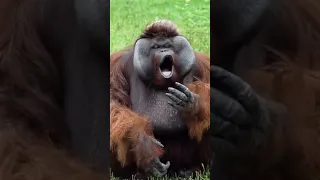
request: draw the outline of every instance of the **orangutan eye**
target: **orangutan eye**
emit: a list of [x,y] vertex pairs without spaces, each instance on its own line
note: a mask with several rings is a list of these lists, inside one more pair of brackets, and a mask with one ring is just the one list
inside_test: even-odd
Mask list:
[[169,44],[165,44],[164,47],[167,48],[171,47],[172,46],[168,43]]
[[160,47],[156,44],[151,47],[154,49],[156,49]]

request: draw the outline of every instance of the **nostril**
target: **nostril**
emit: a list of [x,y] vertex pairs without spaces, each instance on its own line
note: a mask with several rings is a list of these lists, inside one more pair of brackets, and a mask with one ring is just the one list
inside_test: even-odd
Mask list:
[[167,52],[169,50],[165,49],[161,49],[163,50],[160,50],[160,52]]

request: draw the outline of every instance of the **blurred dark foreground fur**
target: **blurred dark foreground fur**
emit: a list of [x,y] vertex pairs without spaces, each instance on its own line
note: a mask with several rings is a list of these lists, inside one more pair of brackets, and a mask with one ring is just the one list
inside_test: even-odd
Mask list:
[[0,180],[48,180],[52,179],[57,180],[88,180],[105,179],[106,176],[95,172],[83,164],[77,161],[65,152],[55,147],[49,141],[37,139],[35,136],[25,132],[19,132],[13,129],[5,129],[0,132]]

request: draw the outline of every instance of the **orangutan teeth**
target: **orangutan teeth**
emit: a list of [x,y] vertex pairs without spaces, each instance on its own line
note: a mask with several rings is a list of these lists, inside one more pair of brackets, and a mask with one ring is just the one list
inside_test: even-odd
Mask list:
[[166,69],[163,70],[159,69],[161,74],[164,78],[171,78],[173,73],[173,68],[170,69],[172,70]]
[[171,73],[171,71],[163,71],[162,74],[166,76],[169,76]]

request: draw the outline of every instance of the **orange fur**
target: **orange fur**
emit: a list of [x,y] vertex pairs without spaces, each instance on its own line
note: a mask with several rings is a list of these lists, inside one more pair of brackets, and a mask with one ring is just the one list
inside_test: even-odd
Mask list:
[[[122,51],[114,52],[110,57],[110,97],[111,101],[110,110],[110,153],[116,153],[118,161],[124,166],[134,162],[139,167],[149,162],[153,158],[161,156],[163,152],[162,148],[156,147],[154,152],[149,151],[143,147],[132,152],[133,144],[143,143],[137,138],[139,134],[148,137],[153,138],[152,128],[149,120],[145,117],[134,112],[130,109],[129,94],[129,86],[125,76],[124,67],[124,63],[121,61],[126,52]],[[193,117],[186,120],[187,125],[189,128],[189,135],[191,139],[195,138],[199,144],[202,140],[204,134],[209,130],[210,124],[210,90],[209,86],[210,78],[210,57],[204,54],[196,52],[197,62],[201,69],[201,79],[191,84],[187,85],[190,90],[200,95],[199,106],[198,104],[199,112]]]
[[207,55],[202,53],[196,52],[195,55],[196,55],[197,63],[202,71],[201,74],[201,79],[192,83],[186,86],[191,90],[191,91],[197,94],[199,94],[200,97],[198,106],[199,110],[195,115],[186,119],[186,122],[189,129],[189,135],[191,138],[195,138],[198,142],[200,142],[204,133],[209,130],[210,126],[210,57]]
[[202,82],[203,81],[196,81],[196,82],[189,84],[188,87],[191,91],[197,94],[199,94],[199,103],[197,109],[199,109],[194,116],[190,117],[186,120],[189,130],[189,136],[192,138],[196,138],[197,141],[200,142],[204,133],[210,128],[210,84]]
[[[132,60],[133,52],[133,48],[113,53],[110,57],[110,97],[111,101],[110,114],[110,145],[111,159],[117,159],[125,170],[125,174],[129,172],[136,173],[136,167],[131,168],[133,163],[140,167],[156,157],[158,157],[163,154],[163,160],[173,160],[178,163],[177,167],[186,165],[196,169],[211,158],[211,154],[209,146],[210,138],[208,135],[204,137],[209,128],[210,123],[209,119],[210,117],[209,110],[210,106],[209,102],[210,62],[210,57],[202,53],[195,52],[199,72],[196,71],[197,81],[188,85],[190,90],[200,95],[198,107],[199,111],[191,118],[186,119],[187,126],[189,127],[189,136],[183,137],[177,142],[169,142],[164,139],[165,147],[165,153],[158,147],[150,147],[146,141],[141,141],[141,137],[154,138],[151,123],[147,118],[131,110],[130,93],[130,88],[127,75],[125,71],[125,60]],[[139,38],[151,38],[156,36],[171,37],[178,35],[176,31],[176,26],[166,21],[159,21],[150,26],[148,26]],[[119,168],[117,164],[112,161],[111,164],[114,164],[113,172],[124,173]],[[193,154],[195,155],[193,158],[187,157]],[[139,145],[139,147],[134,149],[134,145]],[[198,143],[192,140],[194,137]],[[182,159],[188,159],[187,163]]]
[[153,143],[152,147],[148,146],[144,146],[143,138],[149,139],[154,138],[151,125],[149,120],[145,117],[139,115],[131,110],[129,104],[129,88],[128,83],[125,76],[124,67],[124,63],[122,63],[121,58],[124,52],[119,52],[113,53],[110,57],[110,127],[110,153],[117,153],[117,160],[121,163],[122,167],[131,163],[135,163],[139,167],[148,163],[153,159],[160,156],[164,151],[159,147]]
[[202,76],[201,81],[205,83],[210,83],[210,56],[207,55],[203,53],[197,52],[195,52],[195,57],[196,55],[197,62],[200,67],[200,69],[203,71],[201,72]]
[[134,160],[138,167],[139,167],[148,163],[153,159],[160,156],[162,153],[162,151],[155,143],[153,147],[143,146],[146,142],[141,140],[141,136],[145,137],[144,140],[154,138],[150,121],[145,117],[139,115],[128,108],[111,102],[110,109],[110,148],[111,152],[116,152],[119,160],[123,166],[129,163],[127,159],[129,153],[132,149],[134,152]]

